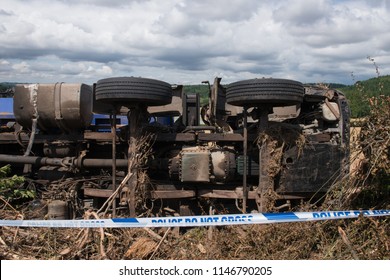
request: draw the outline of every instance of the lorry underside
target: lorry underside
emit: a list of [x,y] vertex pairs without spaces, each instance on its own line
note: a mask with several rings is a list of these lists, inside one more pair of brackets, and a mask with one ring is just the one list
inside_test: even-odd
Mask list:
[[[218,77],[210,88],[209,103],[201,107],[199,95],[185,92],[183,86],[172,86],[162,81],[130,77],[102,79],[92,86],[81,84],[33,84],[16,86],[13,101],[13,112],[1,115],[0,152],[0,165],[11,163],[14,173],[23,174],[36,190],[40,199],[48,201],[64,200],[71,210],[73,219],[90,207],[115,215],[123,213],[133,216],[165,209],[171,209],[183,215],[191,213],[198,205],[209,206],[217,203],[227,208],[233,205],[242,212],[271,210],[280,207],[290,206],[292,202],[322,196],[338,180],[348,172],[349,144],[349,107],[343,94],[336,90],[303,85],[295,81],[280,79],[251,79],[222,86]],[[1,103],[9,98],[0,98]]]

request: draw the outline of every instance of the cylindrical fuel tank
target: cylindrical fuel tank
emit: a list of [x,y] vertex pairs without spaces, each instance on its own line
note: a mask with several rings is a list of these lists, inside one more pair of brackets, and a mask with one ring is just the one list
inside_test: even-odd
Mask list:
[[90,124],[93,116],[92,111],[92,100],[93,98],[91,86],[84,84],[72,84],[57,83],[53,84],[40,84],[18,85],[15,87],[14,100],[14,113],[16,121],[22,126],[27,128],[32,127],[32,118],[38,118],[38,125],[39,129],[48,132],[62,131],[68,133],[83,129]]

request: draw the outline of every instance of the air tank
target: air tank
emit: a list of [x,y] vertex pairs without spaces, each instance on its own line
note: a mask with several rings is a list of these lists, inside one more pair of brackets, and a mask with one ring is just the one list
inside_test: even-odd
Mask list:
[[92,102],[93,96],[91,86],[84,84],[74,84],[57,83],[53,84],[37,84],[17,85],[15,88],[13,109],[16,121],[25,128],[31,128],[32,124],[32,119],[37,118],[38,128],[43,131],[52,133],[59,132],[70,133],[81,130],[88,126],[91,122],[93,116],[92,109]]

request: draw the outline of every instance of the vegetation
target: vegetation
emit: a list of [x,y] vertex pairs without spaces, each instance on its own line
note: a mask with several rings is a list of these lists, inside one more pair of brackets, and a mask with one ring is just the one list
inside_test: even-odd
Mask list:
[[360,185],[367,186],[362,192],[357,204],[363,204],[367,203],[376,204],[389,200],[390,196],[390,109],[390,96],[381,95],[377,97],[372,97],[368,100],[370,114],[365,119],[361,130],[358,148],[362,151],[364,158],[361,164],[360,175]]
[[377,97],[381,95],[390,96],[390,76],[389,75],[385,76],[381,76],[377,77],[364,81],[357,81],[354,85],[350,86],[346,86],[339,88],[346,96],[349,101],[351,109],[351,116],[354,118],[359,118],[364,117],[369,115],[370,106],[369,102],[371,101],[369,99],[373,97]]
[[31,199],[35,197],[35,192],[31,190],[26,189],[21,186],[25,181],[25,177],[14,175],[11,177],[7,177],[11,172],[11,165],[7,165],[0,168],[0,194],[5,200],[12,201],[23,199]]
[[15,83],[0,83],[0,97],[12,97],[13,95],[13,88],[15,85]]

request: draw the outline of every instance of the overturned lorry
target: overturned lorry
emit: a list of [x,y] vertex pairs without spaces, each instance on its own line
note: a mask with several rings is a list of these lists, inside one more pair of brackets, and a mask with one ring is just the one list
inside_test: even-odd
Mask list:
[[41,199],[65,201],[73,209],[73,218],[89,207],[98,208],[110,201],[112,207],[108,211],[114,215],[125,212],[133,217],[141,211],[158,211],[162,209],[171,209],[182,215],[190,214],[197,206],[218,203],[227,209],[231,204],[240,211],[265,211],[290,206],[292,202],[320,196],[349,171],[349,106],[341,91],[324,87],[308,86],[294,80],[266,78],[246,80],[224,85],[218,77],[209,88],[208,104],[201,104],[199,94],[186,92],[184,87],[151,79],[131,77],[115,77],[99,80],[95,85],[58,83],[16,85],[13,99],[0,98],[1,103],[12,103],[13,111],[1,113],[0,148],[0,165],[11,163],[14,171],[25,176],[34,184]]

